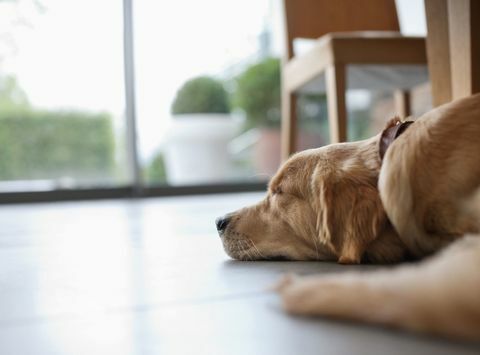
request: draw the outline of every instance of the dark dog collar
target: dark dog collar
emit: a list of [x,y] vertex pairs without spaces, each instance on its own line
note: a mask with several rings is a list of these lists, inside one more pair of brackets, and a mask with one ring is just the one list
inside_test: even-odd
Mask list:
[[388,148],[394,140],[400,136],[414,121],[408,121],[402,122],[398,120],[396,123],[392,124],[383,131],[380,139],[379,146],[379,151],[380,159],[383,160],[385,154]]

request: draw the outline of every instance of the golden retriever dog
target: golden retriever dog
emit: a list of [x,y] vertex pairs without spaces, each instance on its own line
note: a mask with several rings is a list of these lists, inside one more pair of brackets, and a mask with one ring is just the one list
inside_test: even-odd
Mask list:
[[390,122],[382,133],[365,141],[336,144],[295,154],[279,170],[270,182],[266,198],[256,205],[231,213],[217,220],[217,227],[227,254],[239,260],[277,259],[304,260],[336,260],[340,263],[394,262],[436,254],[423,261],[384,270],[303,277],[286,276],[276,287],[287,311],[296,314],[335,317],[375,323],[453,338],[480,340],[480,207],[480,94],[435,108],[411,124],[395,119]]

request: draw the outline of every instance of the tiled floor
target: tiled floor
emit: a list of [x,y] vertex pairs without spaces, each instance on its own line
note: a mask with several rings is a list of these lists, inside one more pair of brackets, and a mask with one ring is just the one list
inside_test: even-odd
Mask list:
[[279,262],[235,262],[224,254],[214,228],[214,217],[258,200],[260,194],[238,194],[201,197],[154,199],[135,201],[109,201],[0,206],[0,355],[53,354],[173,354],[227,354],[276,354],[480,354],[480,345],[456,343],[355,324],[322,319],[307,319],[288,316],[281,311],[277,297],[264,289],[283,273],[290,270],[301,274],[342,271],[351,268],[327,263]]

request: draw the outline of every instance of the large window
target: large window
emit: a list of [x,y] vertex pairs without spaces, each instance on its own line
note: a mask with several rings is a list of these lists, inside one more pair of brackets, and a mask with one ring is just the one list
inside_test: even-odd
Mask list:
[[224,1],[220,0],[137,1],[125,0],[82,1],[66,0],[0,0],[0,192],[53,190],[155,186],[237,185],[267,180],[278,167],[280,155],[280,56],[282,52],[281,3],[275,0]]

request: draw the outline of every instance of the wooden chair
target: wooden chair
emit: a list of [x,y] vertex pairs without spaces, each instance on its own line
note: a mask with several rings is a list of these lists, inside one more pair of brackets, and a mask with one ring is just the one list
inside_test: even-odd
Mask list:
[[[399,25],[394,0],[284,0],[287,48],[287,54],[282,69],[282,158],[285,159],[295,151],[296,143],[296,94],[301,92],[324,91],[327,95],[328,114],[331,142],[342,142],[347,140],[347,125],[346,92],[347,88],[382,89],[397,89],[396,98],[397,113],[405,116],[409,115],[409,89],[423,81],[427,81],[425,39],[420,37],[404,37],[399,32]],[[304,55],[294,56],[294,40],[297,38],[317,39],[311,49]],[[374,88],[361,81],[370,74],[373,79]],[[390,67],[400,69],[396,76],[391,77],[386,70]],[[409,80],[405,80],[405,73],[410,68],[414,71]],[[386,74],[385,80],[377,80]]]
[[425,5],[427,25],[427,53],[431,84],[433,105],[437,106],[448,102],[452,100],[464,97],[480,92],[480,2],[476,0],[425,0]]

